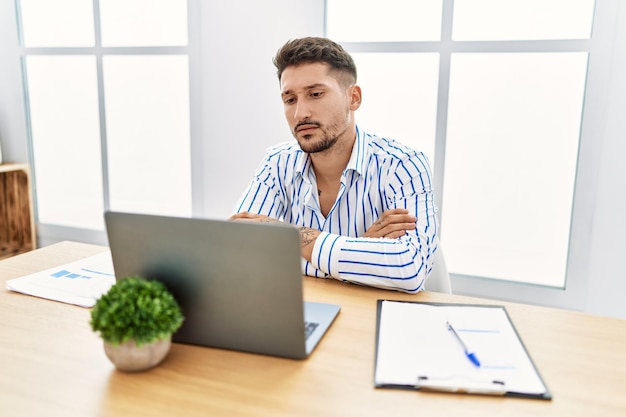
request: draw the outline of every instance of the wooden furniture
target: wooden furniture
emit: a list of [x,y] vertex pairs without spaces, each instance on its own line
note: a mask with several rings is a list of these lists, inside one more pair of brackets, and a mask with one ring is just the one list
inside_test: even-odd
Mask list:
[[[3,415],[12,416],[272,416],[456,416],[598,416],[626,416],[626,321],[576,312],[510,303],[497,303],[505,305],[520,335],[554,397],[552,401],[420,392],[408,390],[378,389],[373,387],[376,299],[414,300],[495,304],[488,300],[427,292],[411,295],[356,286],[331,280],[305,278],[305,299],[341,304],[340,315],[311,357],[301,361],[174,343],[171,353],[159,367],[144,373],[125,373],[115,370],[105,356],[100,338],[90,330],[88,309],[5,291],[0,294],[0,402]],[[68,242],[64,242],[0,261],[0,282],[55,266],[103,251],[104,247]]]
[[30,188],[30,178],[29,169],[26,164],[13,164],[0,164],[0,259],[32,250],[36,247],[36,237]]

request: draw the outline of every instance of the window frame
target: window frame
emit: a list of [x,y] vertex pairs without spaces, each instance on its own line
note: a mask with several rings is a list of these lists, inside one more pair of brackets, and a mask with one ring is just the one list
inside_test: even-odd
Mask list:
[[451,273],[452,290],[458,294],[571,309],[581,309],[585,308],[588,271],[592,246],[590,231],[592,225],[595,199],[600,163],[600,147],[592,142],[598,137],[592,126],[602,126],[603,115],[606,99],[611,55],[610,48],[600,48],[602,44],[610,43],[615,30],[615,17],[618,3],[596,0],[591,37],[587,39],[513,41],[452,41],[453,0],[443,0],[441,41],[407,42],[341,42],[349,53],[386,52],[421,53],[436,52],[440,55],[439,77],[434,166],[435,201],[439,209],[438,216],[442,228],[446,227],[441,216],[445,209],[442,199],[444,182],[447,118],[451,58],[453,53],[585,52],[589,55],[580,132],[577,166],[576,170],[566,270],[565,287],[560,288]]
[[105,230],[97,230],[59,225],[40,222],[38,216],[38,201],[36,192],[37,174],[35,167],[28,91],[28,80],[26,70],[26,56],[45,55],[51,56],[72,55],[77,56],[90,55],[96,57],[96,67],[102,170],[103,210],[110,210],[109,171],[107,149],[106,113],[105,108],[103,63],[103,57],[107,55],[134,55],[138,56],[159,55],[186,55],[189,61],[190,138],[191,196],[192,216],[203,212],[203,199],[201,193],[197,192],[203,185],[200,172],[202,154],[196,150],[202,147],[198,139],[199,124],[201,119],[201,94],[192,86],[200,84],[201,72],[198,55],[200,34],[199,14],[198,10],[200,6],[197,1],[187,1],[188,43],[184,46],[102,46],[101,24],[99,0],[93,0],[94,47],[25,47],[21,19],[20,0],[15,0],[21,68],[25,105],[25,113],[28,144],[28,156],[34,186],[33,199],[33,209],[39,242],[42,246],[62,240],[73,240],[89,242],[102,245],[109,245]]

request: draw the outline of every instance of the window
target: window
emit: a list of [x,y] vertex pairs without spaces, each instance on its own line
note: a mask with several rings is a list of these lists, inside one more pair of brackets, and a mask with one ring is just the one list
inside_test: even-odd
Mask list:
[[364,121],[366,129],[372,132],[380,132],[400,140],[406,144],[422,151],[433,161],[435,148],[436,116],[438,92],[437,86],[439,62],[438,53],[424,53],[418,54],[373,52],[375,53],[353,53],[352,55],[358,70],[359,83],[365,87],[362,105],[356,114],[357,122]]
[[[187,2],[176,0],[62,0],[51,2],[40,0],[20,0],[18,4],[32,153],[38,224],[46,226],[103,231],[103,211],[107,209],[186,216],[191,215],[190,108]],[[69,152],[55,152],[59,149],[73,150]]]
[[433,161],[442,234],[448,268],[455,278],[485,283],[507,282],[526,286],[530,284],[560,290],[566,289],[575,185],[594,7],[594,0],[477,0],[433,1],[395,0],[388,3],[354,0],[327,0],[327,35],[345,46],[355,57],[364,90],[363,106],[356,116],[364,129],[397,139],[425,152]]

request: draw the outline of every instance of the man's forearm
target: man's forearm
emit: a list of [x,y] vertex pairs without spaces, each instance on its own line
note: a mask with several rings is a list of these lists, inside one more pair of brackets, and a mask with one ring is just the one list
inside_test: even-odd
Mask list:
[[331,234],[321,233],[316,244],[315,256],[311,260],[311,266],[325,274],[343,281],[349,281],[365,285],[402,291],[412,293],[420,291],[428,273],[432,267],[432,254],[436,246],[432,238],[422,234],[420,239],[415,236],[396,239],[359,237],[355,238]]
[[311,261],[312,253],[317,237],[322,233],[318,230],[302,226],[298,228],[300,232],[301,248],[301,254],[307,261]]
[[[308,261],[311,261],[312,252],[317,238],[321,232],[318,230],[302,226],[297,226],[300,233],[301,247],[301,256]],[[285,223],[281,221],[266,215],[257,214],[248,212],[241,212],[235,214],[230,217],[230,220],[235,221],[252,221],[264,223]]]

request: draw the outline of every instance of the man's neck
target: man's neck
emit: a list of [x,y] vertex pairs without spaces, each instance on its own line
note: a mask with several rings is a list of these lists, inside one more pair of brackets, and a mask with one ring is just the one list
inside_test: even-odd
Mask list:
[[338,182],[350,159],[356,139],[356,130],[352,131],[351,139],[338,141],[332,148],[322,152],[310,154],[312,165],[318,182],[329,183]]

